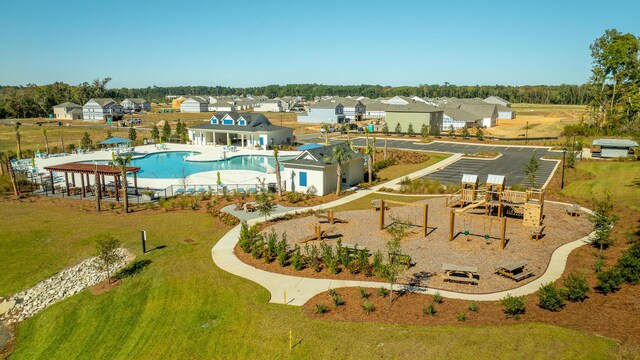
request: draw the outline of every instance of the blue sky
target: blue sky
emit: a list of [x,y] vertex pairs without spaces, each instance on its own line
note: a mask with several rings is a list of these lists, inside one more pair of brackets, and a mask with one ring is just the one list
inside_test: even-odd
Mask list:
[[2,4],[3,30],[0,34],[0,84],[43,84],[59,81],[75,84],[106,76],[113,78],[110,87],[132,87],[190,85],[254,86],[294,83],[409,85],[449,83],[459,85],[579,84],[588,81],[591,63],[589,45],[609,27],[640,36],[639,1],[426,1],[163,1],[47,1],[20,0]]

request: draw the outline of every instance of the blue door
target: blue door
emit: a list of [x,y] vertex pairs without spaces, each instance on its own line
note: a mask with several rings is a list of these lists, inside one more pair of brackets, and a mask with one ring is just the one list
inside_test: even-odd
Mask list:
[[260,136],[259,141],[260,146],[263,146],[264,144],[264,139],[265,138],[261,137]]
[[299,172],[299,185],[302,186],[306,187],[307,185],[307,173],[305,172]]

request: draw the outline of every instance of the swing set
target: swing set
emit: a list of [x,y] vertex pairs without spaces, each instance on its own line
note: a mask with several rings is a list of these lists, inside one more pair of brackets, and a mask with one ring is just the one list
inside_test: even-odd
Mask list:
[[428,226],[427,228],[428,220],[428,204],[417,204],[408,202],[404,202],[382,199],[380,199],[380,230],[384,230],[385,226],[385,210],[388,210],[387,204],[390,204],[404,206],[410,206],[415,207],[422,208],[423,212],[422,221],[422,225],[415,224],[415,218],[413,222],[406,222],[407,225],[411,226],[415,226],[422,227],[422,236],[427,238],[428,232]]
[[[491,239],[496,239],[489,234],[492,234],[494,217],[487,214],[483,215],[477,215],[469,214],[451,209],[450,213],[449,236],[449,241],[451,241],[460,234],[466,235],[467,241],[470,241],[470,236],[480,236],[484,238],[487,244],[490,244]],[[502,251],[505,246],[506,222],[506,217],[499,218],[495,218],[496,222],[501,222],[501,245],[500,247]],[[483,234],[472,233],[470,229],[471,229],[474,222],[473,218],[480,219],[481,216]],[[462,220],[463,230],[461,231],[455,232],[455,220],[456,216],[461,216]]]

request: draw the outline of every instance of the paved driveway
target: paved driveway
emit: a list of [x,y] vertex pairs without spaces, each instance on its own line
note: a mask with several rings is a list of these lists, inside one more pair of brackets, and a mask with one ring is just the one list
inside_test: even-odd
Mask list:
[[[524,168],[534,152],[539,160],[539,168],[536,174],[535,187],[542,187],[552,175],[557,161],[540,160],[541,157],[548,157],[557,156],[559,152],[550,152],[547,147],[530,147],[495,145],[484,145],[444,142],[434,142],[427,144],[417,143],[418,139],[408,140],[395,140],[387,140],[387,147],[408,150],[417,150],[453,153],[472,154],[484,151],[501,153],[502,156],[494,160],[485,160],[469,158],[463,158],[440,170],[430,173],[424,177],[437,180],[443,183],[459,183],[463,174],[479,174],[481,183],[485,181],[488,174],[502,175],[506,176],[507,185],[526,184]],[[365,139],[359,138],[353,141],[355,146],[365,146]],[[384,147],[384,141],[376,138],[376,147],[380,148]],[[340,141],[331,141],[335,144]]]

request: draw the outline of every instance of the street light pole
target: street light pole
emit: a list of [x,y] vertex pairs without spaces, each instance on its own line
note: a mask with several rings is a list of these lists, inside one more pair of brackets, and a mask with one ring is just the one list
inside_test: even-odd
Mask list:
[[561,185],[561,191],[564,187],[564,180],[565,164],[565,160],[567,148],[563,148],[563,155],[562,168]]

